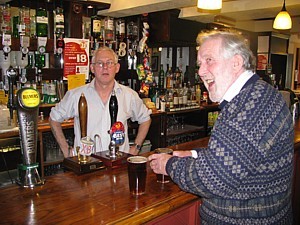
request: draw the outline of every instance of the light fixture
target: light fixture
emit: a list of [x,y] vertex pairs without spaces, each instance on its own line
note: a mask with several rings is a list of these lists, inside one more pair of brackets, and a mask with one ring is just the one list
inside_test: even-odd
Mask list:
[[198,0],[197,7],[197,8],[207,10],[217,10],[222,8],[222,0]]
[[291,29],[292,25],[292,21],[290,16],[288,12],[286,10],[285,4],[285,0],[284,1],[283,6],[281,10],[276,17],[273,24],[273,28],[275,29],[284,30]]

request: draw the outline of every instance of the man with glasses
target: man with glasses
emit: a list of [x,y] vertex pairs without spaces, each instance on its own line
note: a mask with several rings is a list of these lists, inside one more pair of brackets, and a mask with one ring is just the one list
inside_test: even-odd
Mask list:
[[[78,101],[83,92],[87,101],[88,109],[87,136],[93,138],[97,133],[100,137],[101,141],[98,151],[103,151],[107,150],[110,142],[110,136],[108,132],[111,127],[111,120],[109,112],[109,102],[112,92],[114,91],[118,101],[118,110],[117,121],[123,122],[125,129],[125,143],[119,147],[120,151],[132,154],[137,154],[148,132],[151,122],[150,116],[151,112],[143,103],[143,102],[135,91],[127,87],[116,82],[115,77],[120,68],[117,54],[111,49],[107,47],[101,47],[95,51],[90,66],[91,71],[96,76],[90,83],[67,92],[61,102],[51,109],[49,121],[53,133],[65,157],[69,157],[69,146],[63,133],[61,122],[70,118],[74,118],[74,132],[75,134],[74,147],[79,146],[81,137],[80,132],[80,126],[78,112]],[[139,122],[139,128],[135,140],[135,145],[129,147],[127,119]]]

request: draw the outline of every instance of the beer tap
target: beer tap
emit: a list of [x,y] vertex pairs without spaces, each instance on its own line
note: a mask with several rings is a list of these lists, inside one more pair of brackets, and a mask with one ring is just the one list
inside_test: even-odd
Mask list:
[[45,183],[44,179],[40,177],[38,170],[39,163],[36,162],[37,152],[37,143],[38,133],[37,128],[39,107],[40,101],[40,96],[38,91],[32,88],[21,88],[17,93],[17,97],[16,106],[17,110],[18,120],[20,131],[21,144],[22,158],[23,163],[18,165],[18,177],[17,182],[20,186],[27,187],[33,187],[41,185]]
[[110,134],[111,140],[109,146],[109,151],[107,156],[108,156],[112,159],[116,159],[117,157],[123,155],[118,151],[120,144],[121,146],[124,142],[124,126],[121,122],[117,121],[118,107],[118,103],[117,98],[115,94],[115,91],[113,90],[110,98],[109,105],[109,110],[111,121],[111,127],[109,131],[107,132]]
[[14,96],[14,92],[13,88],[15,81],[16,76],[16,72],[11,66],[6,72],[8,79],[9,87],[9,91],[7,107],[9,108],[10,114],[10,119],[13,119],[13,110],[17,109],[16,108],[15,105]]
[[13,87],[15,80],[16,76],[16,72],[12,67],[7,70],[7,75],[9,82],[9,92],[8,107],[10,111],[10,116],[12,120],[13,116],[13,110],[17,109],[18,121],[20,132],[22,159],[23,163],[18,165],[18,175],[17,184],[23,187],[32,187],[45,184],[45,180],[40,177],[38,171],[38,163],[36,162],[37,144],[37,128],[38,114],[40,101],[40,97],[39,93],[35,89],[29,88],[22,88],[18,90],[17,95],[15,100]]
[[[114,124],[117,120],[118,108],[118,103],[117,99],[115,95],[115,91],[113,90],[110,98],[109,105],[109,110],[111,121],[111,125],[110,127],[112,128]],[[111,136],[111,140],[109,146],[109,156],[114,159],[117,157],[116,150],[116,144],[114,140],[112,138],[112,134],[111,129],[109,132]]]
[[87,101],[84,95],[84,93],[82,93],[79,99],[78,108],[79,115],[80,129],[81,139],[79,149],[77,145],[76,150],[77,154],[79,163],[86,163],[90,161],[90,155],[95,152],[94,151],[94,141],[87,134],[87,128],[88,112],[88,108]]
[[118,107],[118,103],[115,93],[115,92],[113,89],[109,103],[109,110],[111,121],[111,128],[116,121],[117,121]]

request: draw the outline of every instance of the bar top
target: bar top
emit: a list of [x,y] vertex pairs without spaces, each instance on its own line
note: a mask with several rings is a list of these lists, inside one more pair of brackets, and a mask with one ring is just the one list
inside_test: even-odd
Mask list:
[[[42,186],[36,187],[32,189],[28,188],[22,188],[15,184],[0,189],[0,213],[1,223],[8,224],[143,224],[181,207],[185,205],[200,200],[197,196],[181,191],[178,186],[172,182],[163,185],[156,182],[156,176],[148,165],[147,172],[146,194],[138,197],[133,197],[129,192],[127,168],[125,164],[123,167],[115,169],[108,168],[91,173],[77,176],[74,172],[66,172],[46,177],[46,183]],[[170,147],[175,150],[185,150],[200,147],[206,147],[209,140],[209,137],[208,137]],[[296,119],[295,128],[295,144],[300,143],[300,121]],[[152,153],[146,153],[145,156]]]
[[77,176],[75,173],[69,171],[47,177],[45,185],[32,188],[34,189],[20,187],[15,184],[4,188],[0,188],[0,213],[1,223],[8,224],[114,224],[142,224],[166,213],[198,200],[197,196],[183,192],[174,183],[162,184],[156,182],[156,175],[153,173],[148,163],[147,173],[146,192],[144,195],[137,197],[132,196],[129,192],[128,175],[126,166],[115,169],[108,168],[91,173]]

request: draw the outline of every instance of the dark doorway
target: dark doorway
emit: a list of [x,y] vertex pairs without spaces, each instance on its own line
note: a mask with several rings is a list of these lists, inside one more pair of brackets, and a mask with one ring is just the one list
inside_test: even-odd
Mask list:
[[272,73],[276,75],[275,76],[276,84],[277,84],[279,89],[284,89],[285,87],[286,74],[287,60],[287,55],[279,54],[271,54],[271,57]]

